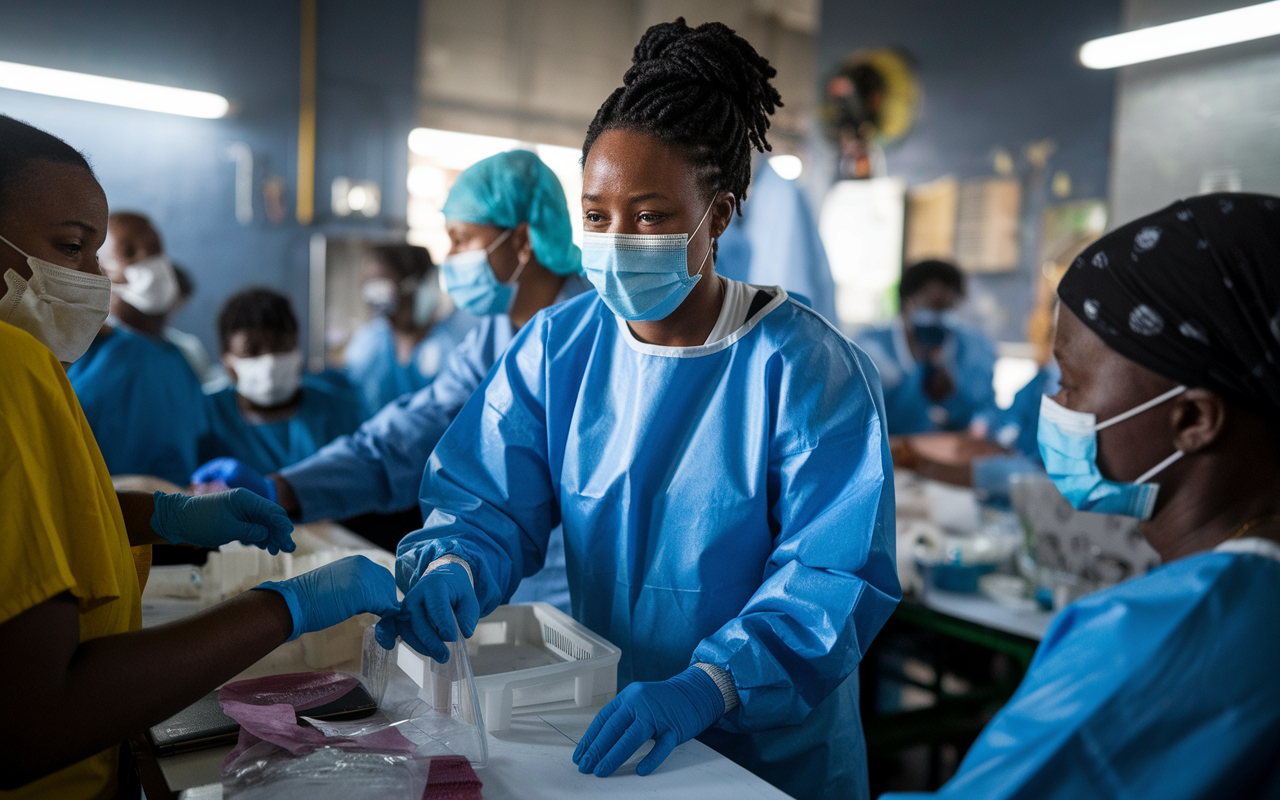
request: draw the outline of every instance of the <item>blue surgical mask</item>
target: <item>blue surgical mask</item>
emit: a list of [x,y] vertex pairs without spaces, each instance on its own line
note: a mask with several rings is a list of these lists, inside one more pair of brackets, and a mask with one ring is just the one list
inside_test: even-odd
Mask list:
[[527,261],[520,264],[510,280],[505,283],[499,282],[489,262],[489,254],[510,236],[514,228],[507,230],[499,236],[486,248],[459,253],[445,258],[441,266],[448,292],[457,305],[472,315],[481,316],[508,313],[513,302],[518,279]]
[[912,312],[910,320],[914,337],[919,345],[927,349],[935,349],[942,346],[955,323],[955,316],[953,311],[940,311],[929,308],[922,308]]
[[1131,483],[1117,482],[1103,478],[1097,463],[1096,432],[1138,415],[1186,391],[1187,387],[1180,386],[1145,403],[1101,423],[1097,423],[1095,415],[1065,408],[1047,396],[1043,397],[1039,419],[1038,438],[1039,449],[1048,475],[1061,493],[1076,510],[1123,515],[1143,520],[1149,519],[1154,511],[1159,485],[1149,481],[1185,454],[1178,450]]
[[710,247],[696,274],[689,275],[687,251],[689,241],[695,236],[714,205],[715,197],[692,234],[641,235],[584,232],[583,236],[582,261],[584,273],[606,304],[617,316],[630,321],[652,321],[664,319],[679,307],[699,280],[711,252]]

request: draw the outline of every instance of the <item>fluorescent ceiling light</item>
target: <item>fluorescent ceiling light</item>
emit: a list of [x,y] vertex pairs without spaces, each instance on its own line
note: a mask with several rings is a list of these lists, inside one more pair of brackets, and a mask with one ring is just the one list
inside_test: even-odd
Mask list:
[[1280,34],[1280,0],[1267,2],[1181,21],[1137,30],[1090,41],[1081,46],[1079,57],[1084,66],[1095,69],[1109,69],[1232,44]]
[[73,99],[201,118],[221,118],[229,111],[229,100],[217,94],[8,62],[0,61],[0,88],[4,88]]

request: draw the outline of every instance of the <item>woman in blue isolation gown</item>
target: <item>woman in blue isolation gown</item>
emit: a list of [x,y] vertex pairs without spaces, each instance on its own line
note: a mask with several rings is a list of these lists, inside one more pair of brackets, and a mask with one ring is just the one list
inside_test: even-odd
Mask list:
[[1038,440],[1049,476],[1077,509],[1131,515],[1143,520],[1140,530],[1165,561],[1151,573],[1074,602],[1053,620],[1018,691],[977,738],[954,776],[935,796],[949,798],[1171,798],[1280,797],[1280,638],[1274,633],[1280,602],[1280,271],[1280,198],[1241,193],[1194,197],[1131,223],[1091,245],[1067,271],[1057,291],[1061,301],[1055,347],[1062,383],[1056,396],[1043,398]]
[[598,113],[585,142],[583,270],[598,290],[542,312],[523,329],[436,447],[422,485],[422,503],[435,511],[399,548],[396,577],[407,596],[400,615],[379,627],[384,642],[397,634],[420,651],[444,657],[442,641],[467,633],[541,566],[551,528],[562,525],[574,617],[621,648],[619,695],[598,714],[573,757],[581,771],[609,776],[651,737],[657,742],[636,770],[647,775],[679,744],[694,736],[797,797],[866,797],[866,757],[857,704],[857,663],[901,596],[894,566],[893,490],[878,382],[870,360],[817,314],[775,287],[752,286],[715,275],[713,248],[748,187],[752,146],[761,147],[777,94],[768,81],[775,71],[743,40],[718,22],[691,29],[682,20],[651,27],[635,50],[635,64]]

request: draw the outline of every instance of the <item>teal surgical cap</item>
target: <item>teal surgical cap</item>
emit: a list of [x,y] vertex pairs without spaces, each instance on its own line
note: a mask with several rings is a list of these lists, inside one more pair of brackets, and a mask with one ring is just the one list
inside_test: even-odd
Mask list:
[[523,150],[512,150],[482,160],[461,173],[451,189],[443,209],[446,220],[497,226],[506,229],[527,222],[533,253],[539,263],[553,272],[564,275],[581,271],[581,250],[572,242],[572,230],[564,192],[558,178],[534,153]]

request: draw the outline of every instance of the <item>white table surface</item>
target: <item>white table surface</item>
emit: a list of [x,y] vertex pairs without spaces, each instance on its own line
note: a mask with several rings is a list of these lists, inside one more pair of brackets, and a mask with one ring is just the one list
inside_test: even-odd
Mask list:
[[[608,797],[623,800],[646,798],[697,798],[701,800],[785,800],[790,797],[695,739],[676,748],[655,773],[642,778],[635,773],[635,766],[652,746],[647,744],[609,779],[580,774],[570,758],[580,738],[603,703],[590,707],[514,717],[509,731],[488,734],[489,759],[486,767],[477,770],[486,800],[525,800]],[[230,746],[156,759],[170,787],[189,800],[211,800],[222,797],[218,787],[222,761],[231,750]]]
[[1042,639],[1057,612],[1043,611],[1021,611],[1008,608],[983,595],[953,592],[930,588],[924,592],[921,601],[926,607],[943,614],[1038,641]]
[[[578,741],[603,703],[594,706],[532,715],[513,715],[510,730],[488,735],[489,759],[486,767],[477,770],[486,800],[537,800],[541,798],[697,798],[701,800],[786,800],[787,795],[695,739],[676,748],[655,773],[643,778],[635,774],[635,766],[651,747],[648,743],[609,779],[580,774],[571,758]],[[219,785],[222,762],[232,747],[223,747],[156,759],[171,789],[182,792],[185,800],[214,800],[221,797]],[[300,641],[286,643],[235,679],[307,670]],[[199,601],[143,597],[144,626],[160,624],[198,611]],[[329,524],[322,534],[336,545],[359,548],[373,545],[340,526]],[[415,689],[410,678],[396,667],[392,680]],[[336,664],[335,669],[358,672],[359,663]]]

